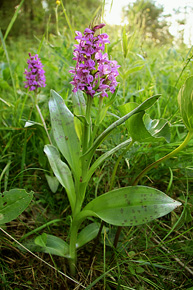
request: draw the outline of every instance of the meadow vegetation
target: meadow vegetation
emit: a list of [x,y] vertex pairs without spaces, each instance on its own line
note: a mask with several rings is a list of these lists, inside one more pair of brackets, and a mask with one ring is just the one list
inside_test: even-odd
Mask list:
[[[19,10],[12,14],[8,23],[2,18],[0,36],[1,41],[0,54],[0,187],[2,193],[13,188],[24,188],[27,192],[34,191],[33,200],[25,211],[16,219],[0,227],[0,273],[1,289],[131,289],[142,290],[159,289],[163,290],[193,289],[193,231],[192,211],[193,207],[193,174],[192,159],[193,140],[177,155],[161,163],[151,170],[141,179],[139,184],[159,189],[172,198],[182,203],[181,207],[161,218],[144,225],[124,227],[121,232],[117,247],[113,245],[117,227],[106,224],[99,239],[91,241],[78,251],[77,274],[70,280],[69,266],[65,258],[35,251],[31,252],[22,248],[22,243],[27,249],[32,249],[33,240],[44,232],[67,240],[71,220],[69,204],[64,188],[56,181],[44,151],[44,146],[50,142],[45,131],[32,94],[24,86],[25,77],[24,72],[29,51],[32,55],[38,54],[44,66],[46,81],[46,85],[38,96],[38,104],[49,132],[52,132],[48,104],[51,89],[59,93],[69,108],[73,108],[70,67],[74,66],[73,55],[75,30],[83,32],[98,14],[97,24],[103,22],[103,4],[99,1],[39,1],[48,3],[47,9],[33,1],[31,7],[27,1],[13,1],[14,5],[20,5]],[[160,98],[147,112],[152,119],[168,119],[168,143],[164,138],[151,142],[135,142],[129,151],[117,151],[112,155],[97,169],[88,186],[85,202],[108,191],[113,185],[114,189],[131,185],[142,170],[179,146],[187,134],[187,129],[182,120],[177,99],[179,91],[187,78],[193,75],[193,49],[182,42],[176,40],[169,34],[162,32],[167,26],[160,27],[154,36],[149,29],[149,22],[141,19],[144,15],[137,0],[137,10],[130,9],[130,26],[105,26],[102,31],[108,34],[111,43],[105,48],[110,58],[117,61],[120,66],[118,79],[119,85],[117,96],[110,105],[105,118],[98,130],[98,135],[113,122],[122,116],[121,107],[124,103],[133,102],[140,104],[153,95],[161,94]],[[107,151],[130,137],[125,123],[118,127],[101,145],[94,155],[94,160]],[[98,98],[94,102],[93,120],[97,118]],[[32,23],[27,23],[31,8],[33,15]],[[148,5],[149,10],[157,11],[155,5]],[[116,165],[117,169],[112,185],[112,174]],[[108,104],[108,98],[104,98],[104,104]],[[23,25],[19,34],[19,24]],[[40,18],[44,10],[44,19]]]

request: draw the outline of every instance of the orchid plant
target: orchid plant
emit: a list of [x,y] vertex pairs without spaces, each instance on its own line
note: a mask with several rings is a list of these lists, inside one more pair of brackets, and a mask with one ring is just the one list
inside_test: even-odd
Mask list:
[[[81,230],[83,222],[89,217],[99,218],[107,223],[118,226],[129,226],[142,224],[151,221],[168,213],[181,204],[172,199],[160,191],[156,189],[144,186],[130,186],[109,191],[99,196],[85,204],[85,196],[88,184],[92,176],[96,170],[106,159],[119,150],[126,148],[128,149],[133,143],[132,137],[119,144],[114,148],[106,152],[93,161],[93,157],[97,149],[100,145],[113,131],[118,126],[124,123],[134,115],[142,113],[156,102],[159,96],[155,96],[151,97],[114,122],[100,134],[97,136],[98,129],[104,118],[108,108],[112,104],[116,97],[118,83],[116,79],[119,66],[116,61],[109,59],[107,53],[104,54],[105,46],[109,41],[108,35],[104,33],[100,34],[98,30],[104,28],[104,23],[91,28],[86,28],[83,34],[77,30],[75,39],[79,43],[75,45],[74,56],[76,63],[75,68],[71,68],[70,73],[74,76],[71,83],[74,87],[72,96],[73,112],[69,110],[61,96],[52,89],[49,103],[53,140],[52,144],[46,145],[44,150],[47,156],[54,174],[65,189],[69,200],[72,214],[69,243],[53,236],[44,234],[36,238],[35,242],[46,252],[53,254],[58,254],[69,259],[70,263],[70,271],[74,275],[77,261],[77,249],[96,237],[99,230],[99,226],[97,222],[92,222]],[[93,102],[95,98],[99,98],[97,117],[93,121],[92,114]],[[109,101],[103,106],[103,101],[104,97],[108,97]]]
[[[83,34],[77,30],[75,39],[79,42],[75,46],[74,54],[75,68],[71,68],[70,72],[74,78],[71,83],[73,87],[71,111],[67,106],[61,96],[52,89],[49,104],[52,131],[49,135],[44,121],[44,127],[51,143],[46,145],[44,150],[54,174],[65,190],[68,198],[71,210],[71,222],[68,242],[53,235],[43,233],[35,238],[35,244],[44,252],[61,256],[69,259],[70,271],[73,276],[76,270],[77,256],[77,250],[95,238],[99,231],[99,224],[96,220],[100,219],[109,224],[120,227],[144,224],[167,214],[173,210],[181,204],[157,189],[150,187],[138,185],[140,178],[157,164],[182,150],[193,135],[192,110],[186,106],[192,105],[191,99],[193,88],[193,77],[189,78],[179,93],[179,101],[182,117],[189,132],[183,144],[166,156],[144,169],[135,180],[131,186],[112,190],[112,183],[109,191],[94,198],[85,198],[88,185],[95,171],[111,156],[119,151],[126,152],[135,142],[152,141],[163,137],[168,140],[166,132],[167,122],[163,120],[151,120],[146,111],[159,99],[159,95],[152,96],[139,105],[134,103],[123,104],[120,108],[121,116],[102,132],[98,133],[109,107],[113,104],[117,94],[117,79],[119,66],[116,61],[109,59],[108,53],[104,53],[105,47],[109,42],[108,35],[99,31],[106,25],[102,24],[92,27],[86,28]],[[34,57],[30,55],[28,62],[29,71],[25,70],[26,80],[25,86],[37,95],[39,88],[45,86],[45,77],[40,60],[37,55]],[[130,137],[110,150],[97,157],[95,153],[104,140],[121,124],[126,124]],[[9,221],[4,205],[9,205],[9,193],[7,199],[0,202],[0,210],[2,205],[4,211],[2,215],[0,211],[0,223]],[[98,110],[95,119],[93,115],[95,100],[98,100]],[[26,208],[32,197],[32,192],[25,203]],[[20,191],[20,199],[24,201],[24,193]],[[84,228],[83,224],[88,218],[90,222]],[[12,211],[12,220],[17,214]],[[103,103],[104,98],[108,99]]]

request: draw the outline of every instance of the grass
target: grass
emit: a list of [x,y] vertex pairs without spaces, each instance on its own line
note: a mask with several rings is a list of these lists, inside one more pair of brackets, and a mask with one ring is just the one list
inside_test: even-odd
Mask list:
[[[39,105],[49,130],[50,126],[48,107],[49,92],[51,88],[59,92],[69,105],[71,105],[71,92],[69,67],[73,65],[72,57],[73,43],[67,34],[61,36],[53,35],[48,39],[44,37],[31,41],[21,38],[17,40],[10,40],[8,36],[5,43],[1,34],[2,46],[0,51],[1,63],[0,88],[0,108],[1,170],[0,174],[1,192],[15,187],[21,187],[35,192],[33,201],[25,212],[17,219],[2,227],[0,234],[1,285],[3,289],[132,289],[141,290],[162,289],[167,290],[184,289],[188,290],[193,286],[192,279],[193,274],[192,259],[192,230],[193,226],[192,217],[192,206],[193,202],[192,189],[192,155],[193,141],[177,156],[160,165],[151,171],[141,180],[141,184],[152,186],[166,192],[172,197],[182,202],[183,206],[170,214],[146,225],[124,228],[117,249],[112,246],[116,229],[107,225],[108,231],[103,234],[96,247],[94,257],[89,261],[94,241],[83,247],[78,253],[77,274],[73,283],[67,276],[69,272],[67,261],[60,257],[39,253],[33,254],[23,249],[16,241],[26,244],[43,232],[67,239],[70,222],[70,211],[64,190],[59,186],[56,193],[52,193],[46,180],[45,173],[50,173],[50,168],[46,158],[43,153],[44,144],[48,142],[46,135],[41,125],[41,120],[36,110],[32,96],[23,88],[24,77],[23,72],[26,65],[27,53],[39,51],[46,73],[47,85],[40,96]],[[132,41],[135,45],[128,48],[127,58],[123,57],[120,32],[110,33],[111,28],[105,27],[114,42],[110,49],[110,54],[121,65],[119,80],[120,84],[117,98],[109,110],[115,115],[107,114],[103,126],[106,126],[119,115],[119,105],[129,101],[141,102],[151,95],[158,93],[162,94],[158,104],[148,111],[152,118],[164,118],[169,119],[171,126],[171,143],[167,144],[159,142],[153,144],[141,143],[135,143],[131,149],[120,161],[114,185],[116,187],[129,185],[136,176],[148,165],[175,149],[183,140],[186,134],[186,130],[183,124],[178,110],[177,97],[178,92],[185,79],[193,73],[192,59],[192,51],[185,46],[176,48],[172,44],[160,47],[155,45],[151,47],[147,44],[139,45],[139,40],[134,35]],[[90,185],[87,197],[101,194],[108,191],[113,169],[120,152],[111,157],[97,172]],[[114,135],[110,136],[100,148],[101,152],[116,145],[120,139],[126,138],[128,134],[124,126],[120,126]],[[23,127],[28,120],[36,122],[32,127]],[[52,224],[52,220],[58,221]]]

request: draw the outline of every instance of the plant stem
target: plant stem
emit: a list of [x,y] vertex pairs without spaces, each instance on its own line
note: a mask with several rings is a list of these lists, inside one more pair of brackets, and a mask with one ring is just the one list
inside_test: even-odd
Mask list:
[[70,241],[69,254],[70,256],[69,260],[70,272],[72,276],[74,276],[76,271],[76,265],[77,257],[76,246],[78,230],[78,226],[76,222],[74,221],[72,221],[71,228]]
[[114,240],[113,246],[116,248],[118,243],[122,228],[122,226],[119,226],[117,229]]
[[46,124],[40,109],[38,105],[37,96],[37,91],[35,94],[35,105],[40,117],[44,128],[47,135],[48,139],[50,143],[51,145],[52,143],[52,142],[48,132]]
[[99,98],[99,105],[98,112],[95,123],[94,129],[92,133],[92,142],[93,142],[99,126],[101,118],[101,114],[103,102],[103,98],[101,95]]
[[56,34],[59,35],[60,35],[58,25],[58,4],[55,9],[55,13],[56,23]]
[[74,30],[72,28],[70,21],[66,12],[66,9],[64,7],[62,0],[61,0],[61,4],[63,11],[64,14],[68,25],[71,32],[72,36],[74,35]]
[[51,145],[52,143],[52,142],[49,135],[46,125],[45,121],[43,117],[40,109],[37,103],[36,106],[36,107],[39,114],[42,122],[45,130],[50,143]]
[[193,135],[193,131],[189,131],[185,139],[181,145],[165,156],[154,162],[145,168],[137,177],[133,183],[133,186],[137,185],[140,179],[150,170],[156,166],[160,163],[167,160],[168,159],[172,157],[181,151],[188,143],[192,137]]
[[92,124],[91,119],[91,112],[92,102],[93,100],[91,96],[87,95],[87,101],[86,112],[86,116],[85,114],[86,119],[85,123],[83,127],[83,134],[82,143],[82,147],[83,155],[87,150],[89,145],[91,129]]

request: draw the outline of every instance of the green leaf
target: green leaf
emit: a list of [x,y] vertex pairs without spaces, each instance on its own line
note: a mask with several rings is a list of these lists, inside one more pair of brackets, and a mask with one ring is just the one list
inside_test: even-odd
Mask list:
[[85,125],[89,125],[88,121],[87,121],[85,116],[83,115],[75,115],[76,118],[74,119],[78,118],[76,119],[80,119],[78,120]]
[[[85,116],[86,110],[86,104],[84,96],[82,92],[82,91],[79,90],[78,92],[72,94],[73,110],[75,116]],[[76,118],[74,119],[75,129],[77,134],[79,138],[79,140],[81,140],[82,132],[82,127],[81,120],[79,120]]]
[[52,192],[55,193],[57,191],[59,183],[57,178],[54,176],[50,176],[47,174],[45,174],[45,176],[47,180],[49,186]]
[[9,222],[17,218],[28,206],[31,201],[33,196],[33,192],[28,193],[23,189],[19,189],[15,188],[17,189],[12,189],[9,191],[5,191],[4,193],[0,194],[0,224],[4,224]]
[[120,226],[131,226],[143,224],[165,215],[172,211],[177,207],[181,205],[181,203],[174,200],[162,192],[156,189],[148,187],[142,186],[131,186],[114,190],[100,196],[90,202],[83,210],[82,215],[87,211],[90,216],[92,211],[93,215],[98,217],[110,224]]
[[88,182],[92,175],[95,171],[101,164],[102,163],[113,154],[118,151],[121,150],[121,149],[126,147],[130,144],[132,140],[130,139],[127,140],[118,145],[112,149],[108,151],[102,155],[94,162],[83,180],[83,182]]
[[178,95],[178,101],[182,118],[184,123],[188,129],[188,130],[192,130],[193,128],[193,87],[193,76],[187,78],[185,82],[181,88]]
[[[0,97],[0,101],[1,101],[5,104],[10,107],[13,107],[13,104],[10,103]],[[2,81],[4,80],[0,80],[0,88],[4,88],[1,86],[1,81]],[[6,82],[5,81],[5,83],[6,83]]]
[[[134,115],[126,121],[126,126],[128,130],[130,135],[134,141],[143,142],[151,142],[156,141],[157,138],[164,138],[168,143],[170,140],[170,132],[169,128],[168,121],[164,119],[157,120],[157,119],[153,120],[150,118],[148,114],[145,114],[145,110]],[[134,109],[138,106],[138,105],[139,104],[130,102],[119,107],[120,112],[124,115],[128,113]]]
[[78,235],[77,240],[76,247],[79,248],[81,247],[92,240],[96,237],[99,231],[100,225],[96,223],[92,223],[90,224],[83,229]]
[[44,148],[44,152],[45,152],[47,156],[51,167],[56,177],[61,184],[65,189],[67,193],[69,201],[71,205],[72,210],[72,212],[75,206],[76,196],[75,194],[74,183],[73,181],[71,172],[69,168],[60,158],[59,152],[58,152],[57,148],[52,145],[46,145]]
[[67,161],[71,168],[75,177],[79,180],[80,174],[81,169],[79,155],[80,157],[80,143],[75,129],[74,122],[74,116],[65,104],[61,96],[55,92],[56,91],[51,90],[51,98],[49,102],[49,107],[54,138],[56,142],[59,149],[64,157]]
[[68,257],[69,253],[69,247],[67,243],[58,237],[44,233],[43,234],[35,238],[35,244],[41,247],[42,247],[42,252],[43,252],[59,256],[64,257]]
[[21,7],[23,4],[24,0],[21,0],[20,4],[15,7],[16,10],[8,26],[4,35],[4,41],[5,41],[15,21],[17,17],[20,12]]
[[36,237],[34,241],[36,245],[43,247],[46,247],[47,239],[47,235],[48,234],[44,233],[41,235]]
[[93,144],[83,156],[85,158],[93,156],[94,153],[97,148],[103,141],[115,128],[123,123],[133,115],[142,111],[144,111],[153,105],[160,96],[161,95],[155,95],[146,100],[136,108],[110,125],[106,130],[104,130],[102,134],[100,134]]

